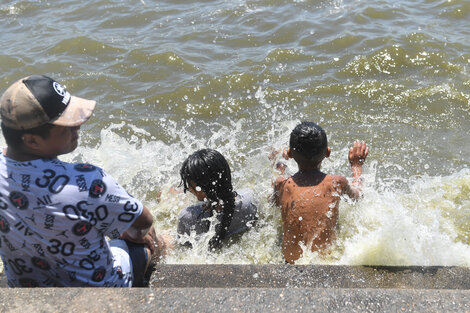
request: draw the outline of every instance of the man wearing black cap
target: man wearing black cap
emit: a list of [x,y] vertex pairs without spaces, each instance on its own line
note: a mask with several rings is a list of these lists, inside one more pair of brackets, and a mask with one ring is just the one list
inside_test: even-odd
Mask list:
[[113,178],[100,168],[87,163],[68,163],[58,160],[57,156],[71,152],[76,148],[80,126],[90,118],[95,106],[95,102],[70,95],[59,83],[46,76],[35,75],[21,79],[9,87],[0,99],[1,128],[7,144],[0,155],[0,253],[10,287],[59,286],[143,286],[144,274],[150,263],[151,255],[161,256],[164,251],[164,241],[158,239],[152,226],[153,218],[149,210],[138,200],[129,195]]

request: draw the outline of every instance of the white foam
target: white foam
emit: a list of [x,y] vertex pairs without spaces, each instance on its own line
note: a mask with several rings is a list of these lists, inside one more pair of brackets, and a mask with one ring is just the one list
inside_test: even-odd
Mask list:
[[[246,139],[243,135],[246,121],[240,120],[228,126],[210,126],[217,131],[204,139],[168,123],[168,133],[174,133],[174,143],[166,143],[151,136],[148,132],[135,126],[130,126],[131,132],[122,137],[119,133],[124,124],[114,124],[101,131],[99,145],[93,146],[82,143],[73,153],[60,157],[66,161],[86,161],[102,167],[128,189],[130,193],[142,199],[155,215],[157,231],[166,231],[175,237],[179,211],[197,200],[190,194],[184,194],[179,187],[179,168],[184,159],[195,150],[205,147],[217,148],[227,159],[232,169],[235,189],[251,188],[258,205],[259,221],[256,227],[215,253],[208,253],[207,243],[213,234],[213,230],[199,239],[187,238],[194,244],[192,249],[177,246],[165,262],[172,263],[213,263],[258,264],[283,263],[281,248],[282,228],[280,210],[271,204],[270,198],[275,171],[268,157],[271,147],[281,147],[287,144],[288,134],[297,121],[289,121],[265,132],[264,143],[255,142],[252,148],[239,149]],[[345,199],[340,203],[337,242],[328,254],[309,253],[307,248],[303,257],[298,263],[393,265],[449,265],[470,266],[470,201],[467,196],[470,189],[470,171],[465,169],[444,177],[399,177],[385,178],[377,177],[377,170],[381,163],[369,158],[364,169],[364,196],[357,204]],[[343,156],[348,155],[346,146],[325,162],[323,167],[326,172],[337,173],[348,165]],[[296,165],[289,159],[287,173],[296,172]],[[400,184],[389,184],[394,180],[400,180]],[[171,192],[172,188],[180,189],[177,193]]]

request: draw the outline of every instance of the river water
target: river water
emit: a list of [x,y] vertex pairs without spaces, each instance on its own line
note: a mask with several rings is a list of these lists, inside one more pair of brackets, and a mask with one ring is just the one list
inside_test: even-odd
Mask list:
[[[254,191],[260,218],[257,227],[216,253],[208,253],[204,239],[191,250],[177,247],[167,259],[166,263],[219,263],[264,264],[283,262],[280,246],[282,230],[279,210],[270,203],[271,185],[275,172],[268,158],[269,151],[287,146],[291,129],[301,120],[317,121],[328,133],[332,156],[322,164],[325,171],[352,177],[347,160],[348,147],[357,139],[365,140],[371,148],[364,170],[364,197],[356,204],[344,200],[340,206],[337,243],[327,255],[308,253],[297,263],[393,265],[451,265],[470,266],[470,146],[468,140],[470,129],[470,2],[466,0],[331,0],[203,0],[199,1],[113,0],[86,1],[2,0],[0,4],[1,48],[0,52],[1,92],[17,79],[30,74],[46,74],[63,83],[72,94],[97,100],[98,105],[93,118],[82,128],[79,148],[62,160],[91,162],[104,168],[153,211],[157,229],[175,235],[178,212],[195,200],[190,194],[170,194],[169,189],[179,185],[179,167],[187,155],[201,147],[215,148],[225,155],[231,166],[236,189],[250,188]],[[295,173],[296,165],[288,161],[289,173]]]

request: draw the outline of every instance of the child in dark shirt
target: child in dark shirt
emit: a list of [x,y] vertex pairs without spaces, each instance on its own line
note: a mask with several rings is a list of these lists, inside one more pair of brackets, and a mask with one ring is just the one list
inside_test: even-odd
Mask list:
[[216,233],[209,243],[211,250],[220,246],[222,240],[228,237],[248,230],[252,223],[257,219],[256,215],[257,209],[253,202],[252,196],[250,191],[243,191],[235,192],[232,185],[230,168],[226,160],[218,151],[211,149],[203,149],[193,153],[184,162],[181,168],[180,173],[185,192],[189,190],[201,202],[192,206],[186,208],[181,211],[179,217],[178,233],[190,235],[191,231],[195,231],[197,235],[207,232],[210,228],[210,223],[209,218],[215,214],[219,222],[215,227]]

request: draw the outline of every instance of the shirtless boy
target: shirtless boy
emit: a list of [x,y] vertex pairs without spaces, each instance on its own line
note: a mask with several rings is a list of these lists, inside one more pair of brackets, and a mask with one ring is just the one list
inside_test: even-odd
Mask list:
[[[282,246],[285,261],[292,264],[302,256],[302,248],[298,243],[302,242],[313,251],[318,251],[328,247],[335,238],[335,227],[338,216],[338,208],[341,195],[345,194],[354,199],[358,199],[361,194],[362,185],[361,181],[362,167],[368,153],[368,147],[362,142],[356,141],[349,151],[349,161],[352,168],[353,180],[351,186],[346,178],[342,176],[325,174],[320,169],[323,159],[329,157],[331,150],[328,146],[326,134],[322,128],[313,122],[302,122],[294,128],[291,134],[289,148],[282,153],[286,159],[293,158],[298,166],[298,173],[288,178],[278,177],[275,182],[275,191],[274,198],[277,205],[281,207],[284,232]],[[283,174],[286,167],[278,166]]]

